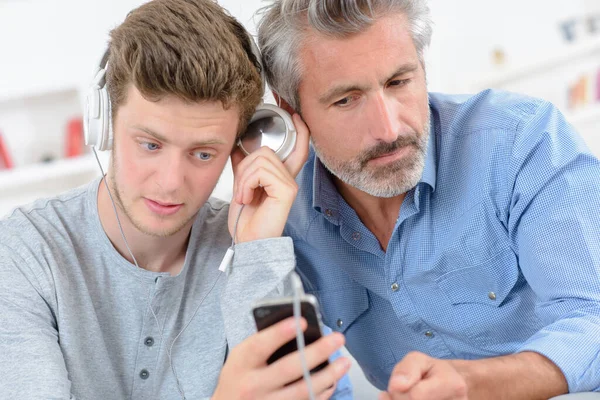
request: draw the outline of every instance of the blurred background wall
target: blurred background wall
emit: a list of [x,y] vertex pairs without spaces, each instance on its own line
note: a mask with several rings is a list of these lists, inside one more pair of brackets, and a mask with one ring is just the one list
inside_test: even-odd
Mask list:
[[[81,114],[87,86],[107,40],[108,31],[123,20],[128,11],[144,2],[139,0],[0,0],[0,215],[7,214],[12,208],[41,196],[48,196],[87,182],[100,174],[92,155],[81,144]],[[590,147],[600,156],[600,0],[451,0],[430,0],[434,26],[433,43],[427,54],[427,70],[430,91],[472,93],[491,87],[526,93],[553,101],[579,130]],[[254,12],[261,4],[261,0],[220,0],[222,5],[254,32],[255,21]],[[352,374],[357,386],[357,399],[374,398],[372,388],[363,380],[359,367],[354,367]],[[231,170],[226,170],[214,194],[228,200],[231,195]],[[109,155],[102,154],[102,161],[106,164]]]

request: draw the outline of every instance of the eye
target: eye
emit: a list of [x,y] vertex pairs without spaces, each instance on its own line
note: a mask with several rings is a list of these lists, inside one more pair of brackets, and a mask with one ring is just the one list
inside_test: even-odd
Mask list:
[[335,102],[334,105],[340,107],[347,107],[349,106],[357,100],[358,100],[359,96],[357,95],[351,95],[346,97],[345,97]]
[[388,83],[388,86],[399,87],[404,86],[410,82],[410,79],[395,79],[397,80],[393,80]]
[[154,151],[159,149],[159,145],[157,143],[149,142],[141,142],[140,145],[141,146],[145,149],[149,151]]
[[208,161],[212,159],[213,155],[207,152],[195,152],[193,153],[195,157],[202,161]]

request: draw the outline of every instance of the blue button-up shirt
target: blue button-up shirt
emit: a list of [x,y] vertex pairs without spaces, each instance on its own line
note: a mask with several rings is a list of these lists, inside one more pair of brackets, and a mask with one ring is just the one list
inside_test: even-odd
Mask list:
[[570,391],[600,391],[600,163],[556,108],[544,101],[498,91],[486,91],[471,97],[430,94],[431,128],[425,167],[419,183],[406,195],[386,251],[336,190],[331,177],[311,149],[310,158],[298,177],[300,189],[285,232],[295,240],[297,266],[308,292],[318,296],[325,324],[346,335],[348,349],[359,362],[369,380],[380,389],[386,389],[393,366],[410,351],[420,351],[437,358],[479,359],[525,351],[540,352],[559,366],[568,381]]

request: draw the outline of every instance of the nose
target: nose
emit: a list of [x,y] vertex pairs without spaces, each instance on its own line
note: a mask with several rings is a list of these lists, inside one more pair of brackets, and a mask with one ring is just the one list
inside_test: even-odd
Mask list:
[[181,155],[175,154],[164,156],[162,162],[157,165],[156,180],[157,186],[159,186],[163,193],[174,193],[180,190],[185,180],[185,167]]
[[397,105],[394,99],[388,97],[383,93],[381,92],[376,94],[372,102],[368,115],[369,131],[371,136],[378,141],[390,143],[397,139],[400,131],[400,118],[396,109]]

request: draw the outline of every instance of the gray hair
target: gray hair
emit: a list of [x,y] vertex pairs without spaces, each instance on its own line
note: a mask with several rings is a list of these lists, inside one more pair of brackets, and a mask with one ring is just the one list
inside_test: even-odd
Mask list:
[[424,49],[430,44],[432,32],[430,13],[426,0],[272,0],[272,3],[262,8],[259,13],[264,14],[258,25],[258,41],[262,54],[263,67],[267,81],[271,88],[295,110],[300,111],[298,89],[301,78],[301,67],[298,52],[303,40],[310,29],[326,36],[341,38],[364,31],[376,22],[377,18],[388,14],[401,13],[405,15],[409,22],[411,34],[420,62],[424,66]]

